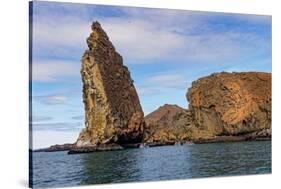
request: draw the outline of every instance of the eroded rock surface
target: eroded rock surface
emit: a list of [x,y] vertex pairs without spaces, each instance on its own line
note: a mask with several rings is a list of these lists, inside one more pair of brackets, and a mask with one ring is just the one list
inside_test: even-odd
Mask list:
[[123,60],[119,53],[115,51],[114,47],[110,41],[109,38],[98,22],[94,22],[92,25],[92,32],[87,39],[87,43],[89,48],[84,54],[82,58],[82,64],[81,73],[83,84],[83,100],[85,108],[85,123],[86,127],[82,130],[76,143],[77,146],[86,146],[103,144],[116,143],[120,144],[125,143],[131,143],[140,142],[143,137],[144,120],[143,113],[136,90],[127,67],[123,65]]
[[203,142],[219,142],[230,141],[253,140],[271,138],[271,73],[252,72],[238,73],[230,73],[222,72],[205,77],[193,82],[191,87],[188,89],[187,98],[189,102],[189,109],[186,110],[175,105],[165,105],[156,110],[145,117],[146,124],[144,142],[182,142],[186,141]]
[[203,131],[215,136],[226,135],[241,135],[271,128],[271,74],[269,73],[254,72],[236,73],[229,73],[223,72],[221,73],[216,73],[193,82],[192,87],[188,90],[187,97],[189,104],[189,109],[192,115],[194,125],[199,131]]
[[146,116],[145,119],[146,124],[144,141],[148,143],[157,142],[179,142],[187,140],[191,138],[190,128],[192,127],[191,116],[189,111],[180,107],[176,105],[165,104]]

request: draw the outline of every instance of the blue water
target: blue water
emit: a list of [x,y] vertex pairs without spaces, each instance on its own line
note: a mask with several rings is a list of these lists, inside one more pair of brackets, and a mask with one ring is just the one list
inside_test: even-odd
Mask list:
[[83,154],[67,155],[67,152],[33,152],[33,187],[56,187],[71,186],[106,183],[117,183],[126,182],[163,180],[192,178],[216,176],[244,175],[253,174],[262,174],[271,173],[271,141],[259,141],[257,142],[245,142],[223,143],[202,144],[175,146],[167,146],[116,151],[99,152],[87,154]]

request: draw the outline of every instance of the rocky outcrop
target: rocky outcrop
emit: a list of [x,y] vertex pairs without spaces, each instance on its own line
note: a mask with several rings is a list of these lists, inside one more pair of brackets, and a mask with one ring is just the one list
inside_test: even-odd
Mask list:
[[146,126],[145,131],[144,142],[149,143],[155,143],[159,142],[163,143],[172,142],[178,142],[187,140],[191,138],[190,128],[193,126],[190,115],[191,116],[190,112],[176,105],[165,104],[145,117]]
[[92,25],[92,32],[87,39],[87,43],[89,48],[84,54],[82,58],[82,64],[81,73],[83,84],[83,99],[85,110],[85,126],[87,127],[82,130],[76,143],[76,146],[81,147],[86,146],[115,143],[119,144],[140,142],[142,140],[143,136],[144,121],[142,108],[129,71],[127,67],[123,65],[123,60],[119,53],[115,51],[114,47],[110,41],[109,38],[98,22],[94,22]]
[[75,144],[67,143],[65,144],[59,144],[53,145],[47,148],[45,148],[34,150],[34,152],[49,152],[64,151],[68,151],[74,147],[75,147]]
[[[269,73],[252,72],[238,73],[229,73],[223,72],[221,73],[216,73],[193,82],[192,87],[188,90],[187,99],[189,102],[189,111],[191,112],[195,130],[206,132],[214,136],[219,136],[223,135],[230,136],[244,135],[255,132],[271,128],[271,74]],[[199,134],[198,134],[198,137],[205,138]]]
[[271,137],[271,73],[250,72],[240,73],[230,73],[222,72],[205,77],[193,82],[191,88],[188,89],[187,98],[189,102],[189,109],[185,110],[175,105],[165,105],[156,110],[145,117],[146,124],[144,142],[161,142],[159,143],[193,141],[197,143],[208,142],[220,142],[231,141],[252,140],[267,139]]

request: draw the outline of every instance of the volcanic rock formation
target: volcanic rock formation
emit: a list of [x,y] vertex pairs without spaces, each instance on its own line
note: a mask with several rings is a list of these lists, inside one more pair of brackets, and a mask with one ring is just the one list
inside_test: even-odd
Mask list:
[[86,128],[83,129],[78,138],[76,144],[79,147],[90,145],[96,145],[112,143],[116,143],[120,144],[125,143],[131,143],[140,142],[143,137],[144,120],[143,113],[136,90],[127,67],[123,65],[123,60],[110,41],[109,38],[98,22],[94,22],[92,25],[92,32],[87,39],[87,43],[89,48],[84,54],[82,58],[82,66],[81,73],[83,84],[83,99],[85,110],[85,124]]
[[97,151],[114,150],[119,150],[125,148],[147,146],[155,146],[193,141],[194,142],[216,142],[250,140],[254,140],[258,139],[265,140],[271,138],[271,73],[254,72],[234,73],[216,73],[193,82],[186,95],[189,105],[188,110],[178,107],[180,106],[166,104],[144,117],[137,93],[127,67],[123,65],[123,60],[110,41],[109,38],[98,22],[93,22],[92,27],[92,32],[87,39],[87,44],[89,49],[85,51],[81,61],[82,63],[81,73],[83,85],[83,99],[85,111],[85,127],[81,132],[76,142],[72,144],[56,145],[46,149],[41,149],[38,151],[49,151],[70,150],[69,153],[85,153]]
[[230,141],[253,140],[260,138],[266,138],[271,137],[271,74],[258,72],[232,73],[221,72],[205,77],[193,82],[191,88],[188,89],[187,98],[189,102],[189,109],[186,110],[174,105],[165,105],[156,110],[145,117],[146,124],[144,142],[182,142],[191,140],[195,142],[217,142]]
[[271,129],[271,74],[269,73],[254,72],[236,73],[229,73],[223,72],[221,73],[216,73],[193,82],[187,93],[187,98],[189,102],[189,110],[192,115],[193,122],[196,128],[200,130],[216,136],[225,135],[242,135],[266,129]]
[[187,140],[191,138],[189,131],[193,125],[191,121],[192,120],[190,116],[191,115],[189,111],[180,107],[176,105],[165,104],[145,117],[146,126],[145,130],[144,141],[148,143],[155,142],[178,142]]

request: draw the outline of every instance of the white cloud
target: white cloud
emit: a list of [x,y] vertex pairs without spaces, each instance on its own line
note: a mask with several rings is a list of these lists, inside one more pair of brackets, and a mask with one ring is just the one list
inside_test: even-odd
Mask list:
[[50,105],[57,104],[62,104],[66,102],[67,101],[67,97],[66,96],[62,96],[56,95],[58,96],[50,96],[45,99],[45,103],[48,104],[52,104]]
[[161,82],[159,83],[166,82],[164,83],[169,82],[167,83],[174,82],[179,82],[177,81],[182,80],[182,76],[180,75],[175,75],[169,74],[171,75],[159,75],[153,76],[149,78],[148,77],[148,81],[153,82]]
[[64,104],[68,101],[68,97],[67,96],[58,94],[58,95],[56,94],[54,95],[39,96],[35,96],[34,98],[44,104],[49,105],[55,105]]
[[[127,16],[119,17],[107,17],[95,16],[90,19],[83,16],[68,15],[55,17],[51,15],[47,17],[42,16],[35,20],[34,29],[34,38],[35,48],[41,47],[50,53],[60,56],[81,56],[86,47],[86,37],[89,37],[91,21],[98,20],[109,36],[118,51],[121,53],[125,60],[131,60],[142,63],[158,59],[162,60],[173,59],[171,60],[181,59],[186,61],[193,60],[221,60],[225,58],[232,58],[243,54],[244,55],[256,52],[257,47],[261,47],[264,42],[256,34],[229,30],[220,32],[220,31],[215,32],[208,28],[208,19],[219,15],[215,13],[188,12],[168,10],[150,9],[137,9],[119,8]],[[261,22],[265,20],[264,17],[248,16],[237,16],[237,19],[254,20]],[[87,14],[87,11],[83,11],[83,15]]]
[[79,75],[80,71],[80,63],[78,62],[57,61],[49,61],[39,62],[35,61],[32,65],[32,77],[33,81],[48,82],[50,82],[55,81],[61,77],[66,76],[70,76]]
[[[160,28],[152,22],[152,23],[144,21],[136,20],[130,23],[125,20],[120,20],[118,21],[114,21],[104,22],[103,26],[111,38],[114,44],[116,44],[117,48],[127,59],[134,60],[148,60],[155,59],[166,60],[164,59],[174,60],[183,59],[187,61],[192,60],[221,60],[225,58],[231,58],[248,52],[250,46],[252,49],[251,43],[260,44],[260,40],[249,40],[252,38],[258,38],[249,34],[241,34],[236,32],[232,32],[205,34],[180,34],[176,32],[167,30]],[[244,37],[243,46],[240,37]]]
[[189,80],[182,75],[178,74],[159,74],[157,75],[156,75],[149,77],[145,79],[145,82],[151,86],[159,87],[164,88],[186,88],[187,84]]
[[32,116],[32,121],[35,122],[49,121],[53,119],[52,117],[48,116]]
[[34,28],[33,33],[35,48],[38,44],[38,48],[42,47],[47,48],[51,44],[50,48],[54,46],[58,47],[62,47],[75,48],[75,45],[83,47],[86,47],[86,38],[89,34],[91,29],[90,28],[91,23],[73,16],[68,16],[64,17],[59,17],[55,19],[51,17],[47,17],[42,19],[43,20],[34,21]]
[[139,86],[141,87],[136,86],[136,90],[137,90],[139,96],[151,95],[155,94],[159,94],[161,91],[160,89],[155,86],[156,87],[150,86]]
[[148,96],[153,95],[162,94],[170,90],[178,90],[183,91],[181,90],[186,90],[189,84],[190,84],[190,80],[180,74],[157,74],[159,75],[155,75],[145,78],[142,84],[136,85],[137,91],[140,96]]
[[120,51],[127,59],[136,60],[143,60],[161,58],[171,55],[171,51],[172,52],[179,48],[184,48],[185,44],[184,36],[179,35],[175,33],[163,30],[162,30],[153,24],[144,20],[136,20],[112,19],[108,19],[101,23],[102,25],[112,41],[115,45],[118,51]]
[[71,119],[76,120],[84,120],[85,116],[80,115],[78,116],[72,116]]
[[78,130],[76,129],[80,130],[83,126],[84,124],[81,122],[50,122],[38,123],[34,122],[33,124],[32,122],[32,129],[36,131],[41,130],[50,130],[63,131]]

